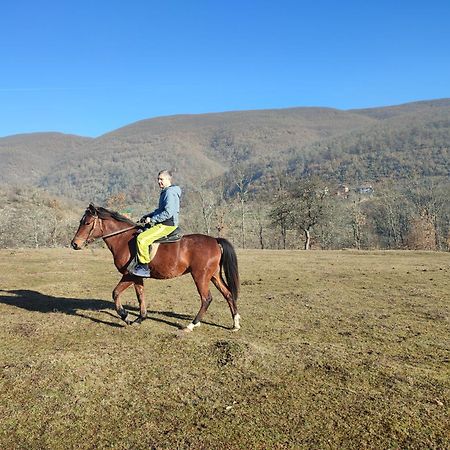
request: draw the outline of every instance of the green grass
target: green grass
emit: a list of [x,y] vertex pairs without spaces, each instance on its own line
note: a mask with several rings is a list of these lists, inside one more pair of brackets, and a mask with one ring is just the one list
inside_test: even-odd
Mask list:
[[[200,328],[185,336],[178,329],[190,323],[200,304],[191,276],[164,281],[146,280],[149,319],[140,326],[125,327],[115,313],[109,296],[119,277],[106,250],[76,252],[66,249],[0,251],[0,306],[2,325],[0,332],[0,449],[112,448],[117,449],[195,449],[342,448],[443,449],[449,447],[450,358],[449,327],[450,254],[426,252],[352,252],[240,251],[239,257],[242,286],[239,302],[242,330],[231,332],[232,320],[225,299],[212,287],[214,300]],[[124,301],[135,316],[139,313],[132,289],[124,293]]]

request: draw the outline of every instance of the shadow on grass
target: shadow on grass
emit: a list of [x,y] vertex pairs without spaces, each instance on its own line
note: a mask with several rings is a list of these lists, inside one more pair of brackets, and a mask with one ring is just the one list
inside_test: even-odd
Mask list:
[[[193,320],[193,316],[173,312],[169,311],[148,311],[148,314],[153,314],[165,316],[165,317],[188,321],[190,322]],[[147,319],[157,322],[163,323],[181,329],[185,328],[185,325],[183,325],[169,321],[170,320],[154,317],[149,317],[148,315]],[[202,320],[202,324],[217,328],[226,329],[230,329],[230,328],[222,325]]]
[[[24,309],[28,311],[44,313],[62,313],[88,319],[94,322],[114,327],[123,327],[127,325],[117,322],[121,320],[116,314],[108,310],[114,309],[114,304],[105,300],[95,299],[82,299],[63,297],[56,297],[44,294],[37,291],[20,289],[18,290],[4,290],[0,289],[0,303],[13,306]],[[171,319],[191,321],[192,317],[185,314],[181,314],[168,311],[148,311],[148,313],[163,316]],[[83,313],[83,311],[98,311],[110,316],[116,320],[116,322],[110,322],[89,316]],[[163,323],[179,329],[183,328],[184,326],[176,322],[157,317],[151,317],[147,316],[147,320]],[[126,309],[133,315],[138,316],[139,309],[133,306],[127,305]],[[208,322],[202,322],[204,324],[220,328],[228,328],[220,325]]]
[[44,294],[37,291],[20,289],[18,290],[0,290],[0,294],[4,293],[5,295],[0,295],[0,303],[13,306],[34,312],[47,313],[62,313],[85,318],[97,323],[108,325],[114,327],[122,327],[120,323],[109,322],[86,315],[82,311],[101,311],[105,309],[109,309],[114,306],[112,302],[96,299],[82,299],[62,297],[57,297]]

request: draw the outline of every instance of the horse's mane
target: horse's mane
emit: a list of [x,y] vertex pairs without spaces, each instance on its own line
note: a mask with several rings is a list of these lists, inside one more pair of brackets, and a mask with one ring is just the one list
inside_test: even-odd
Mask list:
[[130,225],[136,225],[136,223],[130,219],[122,215],[115,211],[112,211],[102,207],[95,207],[97,214],[100,219],[112,219],[129,224]]

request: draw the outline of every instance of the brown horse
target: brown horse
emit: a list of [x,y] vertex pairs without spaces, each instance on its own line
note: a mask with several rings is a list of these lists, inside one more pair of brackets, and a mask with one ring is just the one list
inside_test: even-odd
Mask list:
[[[160,244],[157,252],[149,265],[152,278],[161,279],[173,278],[190,272],[200,295],[201,307],[194,320],[183,330],[191,331],[200,325],[201,320],[212,300],[212,296],[209,287],[210,280],[214,284],[227,301],[233,318],[233,329],[237,331],[240,327],[240,317],[236,304],[239,287],[239,278],[236,254],[232,245],[225,239],[199,234],[184,235],[178,242]],[[140,226],[127,218],[115,212],[90,204],[80,221],[79,227],[71,243],[73,249],[78,250],[96,239],[102,238],[113,255],[115,266],[122,275],[121,279],[114,289],[112,294],[116,310],[122,320],[129,324],[128,313],[123,307],[120,300],[121,293],[133,284],[140,307],[140,316],[133,322],[140,323],[146,318],[147,313],[144,295],[144,287],[143,278],[137,277],[129,273],[127,268],[136,253],[135,238]],[[223,271],[225,279],[221,276]]]

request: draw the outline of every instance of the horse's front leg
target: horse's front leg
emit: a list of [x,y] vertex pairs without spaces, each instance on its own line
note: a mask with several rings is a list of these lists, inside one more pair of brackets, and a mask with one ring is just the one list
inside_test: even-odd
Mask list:
[[134,283],[135,290],[136,294],[139,304],[140,310],[140,314],[138,318],[133,322],[138,324],[142,323],[142,321],[146,319],[147,315],[146,302],[145,303],[144,288],[144,282],[143,278],[141,278],[137,277],[137,279]]
[[121,279],[117,285],[114,289],[112,294],[113,300],[115,304],[115,308],[117,312],[120,317],[128,326],[131,322],[128,318],[128,313],[123,307],[120,300],[120,295],[129,287],[135,282],[130,276],[131,275],[125,274],[127,275],[123,275]]

